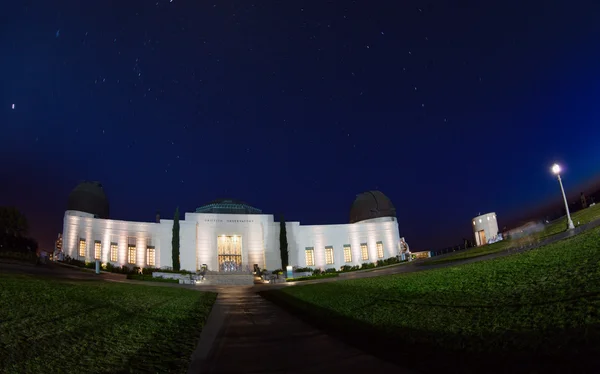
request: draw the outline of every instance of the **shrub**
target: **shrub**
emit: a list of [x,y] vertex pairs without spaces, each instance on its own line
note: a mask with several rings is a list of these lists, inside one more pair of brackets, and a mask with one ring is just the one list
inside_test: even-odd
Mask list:
[[313,270],[312,268],[306,267],[302,268],[304,267],[299,267],[292,270],[295,272],[312,272]]
[[325,273],[335,273],[338,271],[334,268],[327,268],[325,271]]
[[137,280],[144,281],[163,282],[166,283],[179,283],[179,280],[175,279],[168,279],[160,277],[153,277],[150,275],[131,274],[127,274],[127,279]]
[[313,270],[313,276],[319,275],[323,273],[323,271],[321,269],[317,268]]
[[386,259],[380,260],[377,261],[377,266],[385,266],[399,263],[401,262],[398,257],[391,257]]
[[323,273],[319,275],[314,275],[305,277],[293,278],[287,278],[286,281],[287,282],[303,281],[310,280],[326,278],[338,277],[339,275],[337,272],[335,273]]
[[375,268],[375,264],[374,263],[366,262],[368,263],[363,263],[360,268],[362,270],[366,269],[370,269]]
[[38,258],[35,252],[11,251],[0,251],[0,258],[5,258],[10,259],[27,262],[34,263],[38,262]]
[[273,270],[271,273],[275,275],[283,275],[283,273],[284,273],[282,269],[276,269],[278,270]]
[[164,267],[166,268],[160,268],[158,269],[154,268],[152,272],[175,273],[178,274],[193,274],[193,272],[185,270],[176,271],[169,267]]

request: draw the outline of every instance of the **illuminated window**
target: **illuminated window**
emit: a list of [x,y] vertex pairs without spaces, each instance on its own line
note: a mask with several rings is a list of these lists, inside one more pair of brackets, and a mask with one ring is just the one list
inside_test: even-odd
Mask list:
[[84,257],[85,257],[86,253],[86,243],[85,239],[80,239],[79,242],[79,256]]
[[487,218],[488,222],[490,219],[489,215]]
[[333,248],[332,246],[329,246],[325,247],[325,260],[326,264],[334,264],[334,257]]
[[147,264],[150,266],[155,266],[155,248],[153,247],[148,247],[147,250]]
[[96,259],[100,259],[101,257],[101,241],[95,241],[94,246],[94,258]]
[[110,260],[113,262],[117,262],[118,260],[118,244],[114,242],[112,242],[110,246]]
[[473,223],[474,227],[476,224],[476,222],[474,220]]
[[361,247],[361,252],[362,260],[364,261],[369,260],[368,247],[367,243],[363,243],[359,246]]
[[479,219],[479,223],[482,223],[482,219]]
[[128,263],[131,264],[135,264],[136,262],[136,246],[134,245],[129,245],[128,248]]
[[377,242],[377,255],[380,259],[384,258],[384,254],[383,243],[381,242]]
[[305,251],[306,263],[307,266],[315,266],[314,255],[314,248],[312,247],[307,247]]
[[351,247],[350,245],[344,245],[344,261],[347,263],[352,262],[352,258]]

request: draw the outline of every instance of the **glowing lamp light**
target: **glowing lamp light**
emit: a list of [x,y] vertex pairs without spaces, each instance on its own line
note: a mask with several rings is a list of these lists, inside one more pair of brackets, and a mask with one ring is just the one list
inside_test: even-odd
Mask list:
[[559,174],[561,172],[561,168],[560,165],[556,164],[555,163],[552,167],[552,172],[555,174]]

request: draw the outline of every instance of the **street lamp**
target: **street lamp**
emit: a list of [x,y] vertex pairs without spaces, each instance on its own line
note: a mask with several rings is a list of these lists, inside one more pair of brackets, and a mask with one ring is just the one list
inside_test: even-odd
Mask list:
[[573,221],[572,220],[570,214],[567,200],[563,186],[560,174],[561,170],[560,166],[558,164],[554,164],[552,167],[552,172],[557,176],[560,186],[565,205],[566,212],[567,216],[567,230],[574,229]]

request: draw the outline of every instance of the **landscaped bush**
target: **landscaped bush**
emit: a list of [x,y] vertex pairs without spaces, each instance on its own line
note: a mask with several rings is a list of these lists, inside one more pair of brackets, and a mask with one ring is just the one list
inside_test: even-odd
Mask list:
[[282,269],[275,269],[277,270],[273,270],[271,273],[271,274],[276,275],[283,275],[283,273],[284,273]]
[[85,262],[71,257],[67,255],[62,262],[63,262],[70,265],[81,267],[85,267]]
[[306,267],[299,267],[294,269],[293,268],[293,272],[312,272],[313,270],[312,268]]
[[351,266],[349,265],[344,265],[340,268],[340,272],[348,272],[353,271],[360,270],[360,266],[358,265]]
[[10,259],[15,260],[31,263],[36,263],[38,259],[37,254],[34,252],[16,251],[0,251],[0,258]]
[[363,263],[361,266],[360,270],[369,269],[375,268],[375,264],[374,263],[366,262],[368,263]]
[[163,282],[168,283],[179,283],[179,280],[175,279],[169,279],[161,277],[153,277],[152,275],[144,274],[146,275],[134,274],[127,274],[127,279],[137,280],[144,281]]
[[287,278],[286,281],[287,282],[303,281],[319,279],[328,278],[338,277],[340,275],[337,273],[327,273],[323,272],[322,274],[309,276],[296,278]]
[[327,268],[324,273],[335,273],[338,271],[334,268]]
[[386,266],[395,264],[406,261],[407,260],[402,261],[397,257],[391,257],[386,259],[380,260],[377,261],[377,266]]
[[155,272],[159,272],[162,271],[158,269],[153,267],[146,267],[142,269],[142,274],[145,275],[153,275],[151,274]]
[[159,269],[153,268],[152,272],[175,273],[173,274],[195,274],[195,272],[193,272],[185,270],[175,271],[170,268],[161,268]]
[[315,268],[313,271],[313,276],[316,276],[321,274],[324,272],[319,268]]

